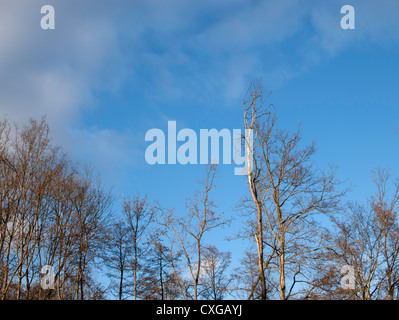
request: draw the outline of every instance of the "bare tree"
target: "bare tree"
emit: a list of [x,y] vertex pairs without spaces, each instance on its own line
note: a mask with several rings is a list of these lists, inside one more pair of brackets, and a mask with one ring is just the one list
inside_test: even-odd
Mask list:
[[[252,246],[244,252],[244,253],[240,261],[240,265],[234,269],[233,274],[234,281],[232,284],[232,294],[241,300],[247,299],[248,300],[263,300],[264,293],[262,290],[258,265],[258,252],[253,250]],[[270,261],[275,257],[272,255],[268,255],[268,257],[264,264],[266,296],[266,299],[273,299],[274,294],[277,286],[274,283],[271,274]]]
[[147,248],[149,239],[145,239],[148,228],[150,224],[153,220],[156,212],[156,208],[148,202],[145,195],[142,199],[139,194],[134,197],[129,199],[125,198],[122,203],[123,207],[123,214],[129,229],[130,239],[132,243],[132,252],[133,250],[131,265],[131,269],[133,273],[133,296],[135,301],[138,296],[138,289],[139,283],[138,278],[138,274],[140,267],[139,261]]
[[106,238],[107,248],[104,254],[103,259],[106,267],[110,269],[108,276],[112,279],[116,281],[116,289],[118,300],[124,300],[127,293],[128,281],[128,275],[131,271],[131,267],[132,249],[130,230],[127,226],[124,220],[120,220],[113,223],[110,234],[108,234]]
[[179,297],[179,286],[174,272],[172,267],[178,264],[180,257],[179,255],[171,256],[169,248],[163,244],[161,239],[162,231],[158,230],[152,235],[151,247],[148,252],[144,267],[145,277],[144,276],[145,289],[142,294],[144,299],[149,300],[173,300]]
[[336,230],[331,231],[326,234],[326,239],[330,245],[326,250],[324,258],[330,265],[336,266],[337,270],[346,265],[352,266],[354,272],[355,288],[348,292],[352,299],[370,300],[375,299],[397,299],[397,290],[399,278],[398,270],[399,228],[397,217],[399,194],[399,184],[395,183],[390,193],[389,182],[391,178],[389,171],[382,169],[372,170],[372,178],[377,190],[367,201],[366,204],[348,203],[348,210],[339,218],[332,219]]
[[160,205],[157,206],[162,213],[161,218],[157,220],[157,222],[161,228],[158,234],[162,236],[163,242],[167,244],[163,247],[168,249],[164,250],[159,251],[165,259],[172,270],[173,274],[173,281],[176,283],[179,294],[182,299],[186,300],[190,298],[189,292],[190,284],[186,276],[185,278],[186,269],[181,261],[184,254],[181,244],[181,238],[175,234],[177,225],[173,220],[176,219],[175,214],[173,209],[164,210]]
[[[196,192],[192,198],[186,200],[187,215],[183,217],[175,217],[173,210],[163,214],[164,220],[163,225],[173,236],[172,244],[178,244],[181,253],[185,258],[189,274],[192,280],[193,294],[193,299],[197,301],[199,294],[199,283],[203,266],[203,260],[205,235],[213,229],[225,226],[229,222],[215,212],[215,204],[210,199],[210,192],[214,187],[214,180],[216,172],[216,165],[211,165],[207,167],[205,179],[201,182],[202,192]],[[188,297],[183,291],[181,286],[182,295],[186,298]]]
[[[58,148],[51,146],[49,138],[49,129],[44,118],[39,122],[32,120],[21,129],[17,125],[12,135],[10,133],[10,126],[5,119],[1,125],[1,145],[0,149],[2,162],[1,175],[2,192],[1,197],[1,223],[0,254],[2,262],[2,299],[7,298],[7,292],[16,278],[15,291],[15,299],[21,299],[23,293],[28,300],[30,296],[30,288],[33,274],[36,274],[36,268],[37,252],[43,228],[41,226],[45,224],[49,216],[49,206],[48,195],[57,177],[62,171],[66,165],[66,161],[60,153]],[[22,286],[25,279],[25,288]]]
[[393,300],[399,298],[399,226],[397,218],[399,207],[399,183],[396,179],[391,189],[389,185],[392,178],[390,171],[380,168],[378,168],[372,171],[372,179],[378,191],[371,197],[370,201],[375,217],[374,217],[378,232],[381,236],[382,246],[382,256],[383,264],[379,276],[382,280],[382,286],[379,298]]
[[223,300],[230,291],[230,287],[232,279],[228,273],[228,269],[230,265],[231,261],[231,252],[221,252],[214,246],[209,246],[205,248],[203,258],[203,269],[201,279],[202,285],[202,289],[200,295],[206,299],[217,300]]
[[[265,299],[264,256],[263,258],[264,232],[268,234],[265,239],[273,241],[267,244],[278,254],[275,266],[279,274],[279,283],[280,299],[284,300],[289,298],[293,293],[294,286],[300,281],[297,277],[301,275],[306,265],[305,259],[308,254],[319,248],[318,244],[313,243],[315,228],[312,217],[317,214],[326,214],[336,211],[340,198],[345,192],[337,192],[336,187],[338,183],[333,169],[326,174],[315,169],[311,161],[315,151],[314,145],[300,147],[300,130],[293,134],[276,128],[276,116],[274,111],[269,107],[266,112],[262,107],[264,106],[263,92],[259,83],[251,85],[249,94],[250,98],[244,99],[244,110],[245,128],[254,130],[254,145],[252,154],[253,166],[248,175],[250,192],[257,210],[257,228],[256,239],[258,250],[260,277],[262,289],[262,299]],[[291,275],[291,286],[287,289],[286,279],[288,270]]]
[[104,249],[104,237],[107,232],[107,228],[109,219],[112,200],[110,193],[104,190],[98,178],[94,180],[91,170],[86,170],[85,173],[76,179],[78,184],[76,196],[73,202],[73,206],[76,216],[77,236],[75,240],[75,244],[77,249],[75,257],[76,269],[75,294],[75,298],[85,300],[85,286],[90,278],[91,267],[95,267],[97,261],[101,258],[101,254]]
[[[102,189],[98,181],[95,181],[88,171],[81,173],[75,169],[60,148],[51,144],[48,125],[43,117],[41,121],[30,120],[28,124],[22,127],[16,126],[13,131],[7,120],[0,122],[0,253],[1,299],[63,299],[84,298],[84,295],[93,298],[102,296],[102,292],[91,276],[89,270],[93,267],[102,243],[101,239],[111,201],[110,195]],[[44,290],[39,284],[41,268],[46,264],[55,268],[55,288]]]
[[270,113],[269,111],[270,105],[266,104],[267,100],[264,96],[263,90],[259,82],[252,82],[243,101],[244,119],[244,127],[247,132],[251,132],[253,135],[253,146],[251,146],[251,142],[248,137],[244,138],[244,146],[247,152],[248,178],[248,185],[252,199],[256,209],[256,222],[254,235],[257,247],[258,257],[259,280],[261,287],[261,299],[266,301],[267,295],[264,260],[264,233],[263,210],[262,205],[264,200],[260,188],[260,164],[258,159],[253,152],[260,147],[258,140],[259,122],[262,117],[270,117]]

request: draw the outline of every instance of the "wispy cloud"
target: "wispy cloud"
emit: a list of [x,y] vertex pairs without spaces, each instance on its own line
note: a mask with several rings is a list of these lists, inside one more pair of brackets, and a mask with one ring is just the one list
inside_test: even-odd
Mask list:
[[[399,41],[398,1],[393,0],[379,1],[365,0],[354,4],[356,11],[356,31],[344,32],[339,26],[341,1],[242,1],[236,0],[214,1],[153,0],[121,1],[70,0],[46,1],[4,0],[0,4],[0,110],[14,120],[22,120],[29,116],[46,115],[58,140],[77,149],[88,150],[97,157],[115,161],[129,157],[129,135],[124,130],[98,125],[85,127],[83,113],[95,112],[99,101],[98,92],[118,95],[124,86],[139,93],[144,103],[158,105],[166,102],[195,101],[211,108],[232,105],[241,97],[252,77],[262,77],[267,87],[278,86],[305,70],[367,39],[378,45],[390,45]],[[44,31],[40,29],[40,6],[51,3],[56,9],[56,31]]]

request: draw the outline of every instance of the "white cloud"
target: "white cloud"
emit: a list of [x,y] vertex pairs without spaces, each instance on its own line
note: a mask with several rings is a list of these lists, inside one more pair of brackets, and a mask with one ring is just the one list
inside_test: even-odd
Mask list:
[[[342,52],[359,41],[370,40],[374,43],[387,45],[391,42],[398,43],[399,5],[395,0],[376,1],[368,0],[354,3],[356,11],[356,29],[352,32],[343,31],[339,26],[341,1],[253,1],[227,0],[223,1],[147,0],[127,1],[63,0],[2,0],[0,4],[0,97],[0,111],[21,122],[28,117],[47,114],[54,136],[61,142],[79,150],[89,149],[96,159],[106,158],[113,154],[109,161],[116,161],[117,156],[123,159],[129,158],[129,138],[123,133],[98,126],[87,129],[81,119],[82,111],[94,111],[98,100],[94,92],[116,92],[126,80],[150,102],[162,103],[166,101],[192,100],[207,105],[211,102],[218,105],[234,105],[234,101],[241,98],[250,80],[255,77],[263,78],[266,86],[278,86],[305,69]],[[43,31],[40,27],[40,6],[51,3],[56,8],[56,31]]]
[[[0,2],[0,85],[0,112],[8,115],[9,120],[23,122],[29,117],[39,118],[46,115],[56,142],[64,145],[66,149],[87,150],[87,146],[80,140],[71,135],[71,130],[79,130],[82,111],[95,108],[96,100],[93,90],[116,90],[126,75],[115,26],[103,11],[97,12],[93,9],[96,1],[87,1],[83,4],[77,1],[53,1],[56,9],[56,29],[44,31],[40,27],[40,7],[50,1],[40,1],[8,0]],[[121,134],[117,139],[112,137],[118,133],[99,131],[91,133],[96,137],[90,143],[92,153],[102,160],[104,154],[109,157],[109,153],[118,154],[117,147],[122,145],[112,140],[122,141]],[[114,145],[112,150],[107,149],[106,144]]]

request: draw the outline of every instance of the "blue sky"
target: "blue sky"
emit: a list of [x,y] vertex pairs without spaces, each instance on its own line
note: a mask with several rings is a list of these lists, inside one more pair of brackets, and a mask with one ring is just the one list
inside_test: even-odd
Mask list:
[[[262,79],[266,91],[272,91],[270,102],[279,107],[279,126],[294,130],[301,124],[304,142],[310,143],[315,139],[318,152],[314,160],[321,169],[330,164],[339,165],[339,178],[348,179],[354,188],[347,198],[362,201],[372,190],[368,171],[377,166],[389,167],[398,178],[399,108],[399,3],[394,0],[317,1],[313,0],[256,1],[232,0],[217,1],[151,0],[121,1],[101,0],[45,0],[1,0],[0,5],[0,111],[12,120],[21,121],[46,114],[51,127],[55,143],[61,144],[74,160],[83,163],[92,163],[101,174],[106,185],[113,186],[116,194],[134,194],[137,190],[184,214],[184,199],[197,190],[195,182],[203,177],[204,167],[175,165],[149,166],[144,160],[146,131],[153,128],[167,129],[167,121],[176,120],[178,129],[242,128],[242,99],[251,79]],[[233,208],[246,191],[245,178],[234,175],[233,166],[223,165],[219,170],[214,198],[219,209],[227,215],[235,215]],[[239,229],[241,222],[238,217],[230,229],[212,236],[209,240],[224,250],[233,251],[233,259],[239,259],[242,244],[223,241],[224,237]],[[56,13],[56,29],[44,31],[40,27],[40,7],[46,4],[54,5]],[[342,30],[340,26],[340,8],[345,4],[353,5],[356,13],[356,30]]]

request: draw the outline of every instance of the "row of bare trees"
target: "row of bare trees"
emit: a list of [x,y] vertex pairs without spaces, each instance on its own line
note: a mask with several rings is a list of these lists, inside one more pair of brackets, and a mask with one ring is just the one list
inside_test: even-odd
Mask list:
[[[184,212],[177,212],[138,194],[123,198],[119,209],[113,211],[114,198],[90,168],[79,169],[60,149],[51,145],[49,128],[45,120],[32,120],[21,128],[3,119],[0,125],[0,299],[166,299],[221,299],[230,298],[263,300],[278,299],[398,299],[399,279],[399,228],[397,217],[399,198],[399,184],[393,180],[389,170],[377,169],[371,172],[376,192],[362,203],[345,201],[348,190],[336,177],[335,169],[321,170],[314,164],[315,146],[302,143],[300,129],[292,133],[277,127],[276,109],[270,104],[259,82],[252,82],[243,101],[244,128],[252,131],[253,141],[242,140],[247,157],[247,193],[240,201],[232,200],[232,205],[237,207],[237,213],[225,215],[219,212],[213,199],[217,165],[207,166],[203,180],[198,183],[198,191],[187,199]],[[223,229],[228,230],[232,219],[241,219],[242,227],[236,235],[228,237],[231,244],[242,239],[249,245],[234,268],[231,253],[220,251],[210,240],[209,236]],[[54,268],[54,285],[51,289],[42,285],[44,265]],[[344,280],[350,282],[351,286],[342,286]]]
[[[308,298],[320,297],[326,299],[359,299],[363,300],[380,299],[397,300],[399,296],[399,228],[397,217],[399,199],[399,183],[393,181],[389,170],[379,169],[372,170],[372,180],[375,186],[375,193],[368,198],[364,203],[351,202],[347,204],[346,210],[332,219],[333,227],[322,234],[323,240],[330,245],[316,257],[319,262],[315,267],[316,271],[307,293]],[[338,282],[339,270],[344,266],[351,266],[353,273],[352,277],[353,287],[349,290],[344,290],[339,286],[334,285]]]
[[230,221],[216,212],[215,204],[210,198],[210,192],[214,187],[214,181],[217,167],[213,165],[207,168],[204,181],[200,182],[200,190],[186,201],[186,210],[185,215],[178,215],[173,209],[165,209],[157,203],[149,203],[146,196],[137,195],[131,198],[125,198],[122,202],[122,215],[114,222],[112,231],[108,237],[110,249],[105,260],[106,264],[112,271],[109,276],[113,279],[110,289],[114,291],[118,299],[191,299],[198,299],[203,298],[220,300],[228,295],[231,280],[228,271],[232,255],[228,252],[221,252],[214,246],[210,245],[206,238],[208,233],[213,229],[226,227]]
[[[149,202],[146,196],[137,196],[123,198],[121,212],[112,212],[113,198],[110,191],[104,190],[99,178],[88,168],[78,169],[59,148],[51,145],[49,128],[44,118],[40,121],[31,120],[24,127],[12,126],[6,118],[0,124],[0,299],[103,299],[111,297],[118,299],[197,299],[201,297],[222,299],[227,293],[226,271],[230,262],[230,254],[218,251],[216,247],[208,245],[204,238],[209,231],[227,224],[215,211],[215,206],[209,194],[214,185],[216,166],[209,167],[201,190],[187,201],[187,215],[181,218],[171,210],[165,210],[158,204]],[[42,286],[42,280],[50,275],[54,278],[52,287]],[[51,274],[41,274],[48,265],[54,270]],[[112,281],[108,286],[104,274]]]
[[[397,217],[399,194],[399,183],[391,183],[392,178],[388,170],[378,169],[372,171],[372,176],[377,192],[363,204],[344,201],[344,197],[348,191],[336,177],[335,170],[330,168],[327,172],[319,170],[313,161],[315,146],[301,144],[300,130],[293,133],[277,128],[276,109],[268,101],[260,82],[252,82],[243,101],[244,127],[253,131],[254,138],[252,152],[247,153],[248,159],[248,177],[249,197],[243,199],[239,206],[248,218],[248,227],[243,230],[239,236],[253,239],[254,246],[246,254],[242,261],[242,267],[237,275],[239,298],[255,299],[398,299],[399,287],[399,228]],[[344,277],[354,283],[350,289],[340,284]],[[354,271],[350,274],[341,274],[345,266]],[[243,138],[244,146],[248,147],[250,142]]]
[[[89,168],[79,172],[59,149],[51,145],[49,137],[49,129],[44,119],[39,122],[32,120],[25,127],[12,127],[6,119],[0,123],[0,209],[0,275],[1,299],[43,299],[47,298],[68,299],[86,299],[103,298],[103,293],[94,280],[92,271],[103,248],[101,239],[108,222],[112,197],[109,192],[104,191],[99,180],[94,176]],[[53,267],[55,271],[54,278],[55,282],[54,290],[43,290],[39,280],[42,267],[47,265]]]

